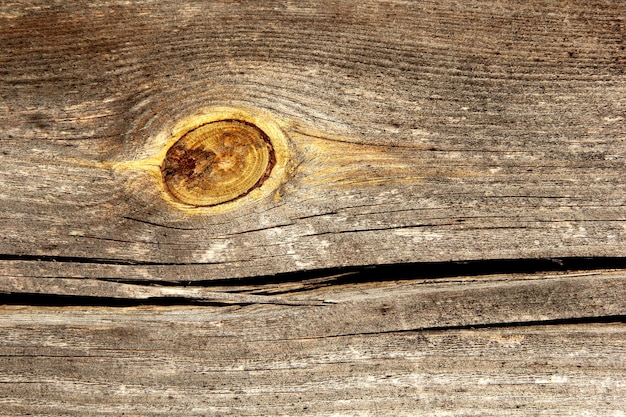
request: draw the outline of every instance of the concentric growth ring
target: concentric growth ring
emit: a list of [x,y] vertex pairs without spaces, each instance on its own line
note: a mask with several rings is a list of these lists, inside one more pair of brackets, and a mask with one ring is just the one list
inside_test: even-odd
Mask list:
[[161,168],[164,181],[169,192],[180,202],[194,206],[214,206],[240,198],[259,186],[268,178],[276,160],[273,147],[267,135],[255,125],[241,120],[221,120],[202,125],[186,133],[168,149]]

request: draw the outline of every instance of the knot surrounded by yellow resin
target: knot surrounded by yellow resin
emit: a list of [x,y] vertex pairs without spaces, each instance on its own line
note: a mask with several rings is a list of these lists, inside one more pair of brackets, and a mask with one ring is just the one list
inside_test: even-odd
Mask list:
[[274,149],[267,135],[253,124],[238,120],[221,120],[202,125],[188,132],[172,145],[167,152],[161,168],[164,182],[169,192],[180,202],[195,206],[212,206],[231,201],[243,196],[259,186],[268,178],[275,163]]

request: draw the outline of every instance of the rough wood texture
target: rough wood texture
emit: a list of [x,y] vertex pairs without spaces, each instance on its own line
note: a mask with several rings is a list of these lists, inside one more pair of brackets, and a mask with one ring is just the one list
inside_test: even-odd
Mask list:
[[[91,2],[21,0],[0,5],[0,415],[314,415],[335,416],[476,415],[623,416],[626,409],[626,74],[626,3],[622,0],[437,1],[357,0],[306,2],[278,1],[106,0]],[[242,198],[202,208],[175,201],[162,182],[167,149],[188,131],[220,120],[236,120],[259,127],[273,144],[266,157],[271,173],[261,167]],[[181,172],[198,174],[202,167],[188,163]]]
[[[334,285],[282,293],[283,302],[326,301],[316,305],[258,305],[252,300],[239,300],[248,306],[98,308],[74,307],[5,307],[0,310],[0,411],[12,415],[166,415],[170,416],[221,415],[336,415],[341,416],[478,415],[574,415],[619,416],[626,407],[626,328],[623,321],[625,271],[580,274],[503,276]],[[287,291],[283,283],[272,290]],[[574,324],[570,318],[586,318]]]
[[[0,7],[0,142],[0,226],[3,230],[0,251],[22,275],[33,274],[29,261],[41,255],[67,262],[59,275],[82,274],[86,262],[106,276],[110,264],[146,264],[128,275],[161,280],[160,266],[177,266],[173,275],[189,280],[239,277],[347,265],[479,259],[580,256],[625,256],[626,98],[625,5],[623,1],[434,2],[322,1],[313,5],[283,1],[218,2],[170,1],[126,3],[111,0],[92,3],[54,2],[3,3]],[[241,108],[261,120],[278,124],[290,143],[289,169],[273,191],[215,212],[191,214],[167,203],[160,182],[144,170],[128,168],[159,154],[175,124],[203,109]]]

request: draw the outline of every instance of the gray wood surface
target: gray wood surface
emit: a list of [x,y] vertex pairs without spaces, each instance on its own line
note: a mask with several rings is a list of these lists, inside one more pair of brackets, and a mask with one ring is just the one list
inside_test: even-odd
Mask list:
[[[0,8],[0,139],[3,147],[0,153],[0,252],[17,274],[36,274],[30,261],[39,256],[51,257],[60,276],[87,274],[86,268],[108,277],[113,264],[143,264],[121,275],[129,278],[207,280],[351,265],[454,260],[577,256],[625,256],[626,57],[623,1],[452,2],[354,1],[304,3],[280,1],[209,2],[165,1],[141,2],[6,2]],[[158,156],[177,124],[194,114],[215,112],[216,107],[239,109],[282,130],[291,149],[277,186],[259,197],[243,198],[221,210],[183,210],[168,203],[160,180],[138,166]]]
[[270,296],[265,306],[242,296],[240,305],[187,306],[101,307],[46,307],[6,306],[0,309],[0,411],[10,415],[166,415],[170,416],[221,415],[335,415],[347,416],[414,415],[563,415],[619,416],[626,407],[626,327],[623,322],[625,271],[598,271],[591,273],[512,275],[312,286],[288,290],[283,283],[255,289],[282,293],[283,305],[273,303]]
[[[626,401],[626,4],[622,0],[342,1],[74,1],[20,0],[0,3],[0,415],[260,416],[275,415],[366,416],[625,416]],[[160,167],[168,147],[187,130],[224,118],[256,124],[272,140],[271,173],[246,196],[212,207],[193,207],[175,202],[163,184]]]

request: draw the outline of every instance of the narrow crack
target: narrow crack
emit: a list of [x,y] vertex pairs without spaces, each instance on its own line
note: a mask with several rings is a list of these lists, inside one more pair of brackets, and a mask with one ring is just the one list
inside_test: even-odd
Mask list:
[[98,258],[74,256],[39,255],[17,254],[0,254],[0,261],[13,261],[36,262],[72,263],[81,264],[92,264],[141,266],[178,266],[201,265],[207,265],[216,264],[210,262],[200,263],[196,262],[192,263],[188,262],[154,262],[129,259],[109,258]]
[[[174,294],[161,297],[156,294],[152,297],[112,296],[105,294],[99,297],[80,294],[47,294],[45,290],[41,292],[30,292],[26,289],[13,291],[9,286],[0,297],[0,304],[50,306],[109,306],[114,307],[150,305],[155,306],[193,305],[210,306],[225,306],[263,304],[286,305],[308,305],[323,306],[329,304],[319,300],[293,300],[282,296],[323,287],[378,282],[488,276],[493,275],[515,275],[557,272],[591,272],[597,270],[626,270],[626,257],[572,257],[566,258],[532,259],[510,259],[397,264],[336,268],[292,272],[273,275],[213,280],[183,281],[138,280],[111,278],[88,278],[93,281],[133,285],[139,287],[178,287],[182,290],[198,288],[215,291],[215,294],[199,295]],[[139,262],[111,259],[42,256],[0,255],[0,260],[107,264],[120,265],[193,265],[173,263],[169,264]],[[31,277],[44,283],[47,277]],[[79,283],[84,278],[74,278]]]
[[259,296],[252,300],[234,297],[227,297],[228,293],[222,298],[218,296],[206,299],[181,296],[134,298],[56,294],[26,293],[8,293],[0,294],[0,305],[12,305],[46,307],[131,307],[150,306],[154,307],[185,306],[240,307],[254,305],[275,305],[296,307],[301,306],[326,306],[334,303],[321,300],[293,300],[287,299],[281,300],[274,297],[267,297],[267,300],[262,300],[263,296]]
[[386,330],[378,331],[346,333],[308,337],[299,337],[279,339],[255,340],[255,342],[272,341],[301,340],[324,339],[350,337],[373,336],[388,334],[417,333],[426,332],[440,332],[487,329],[495,329],[514,328],[544,326],[578,325],[589,324],[626,324],[626,315],[611,315],[607,316],[594,316],[571,318],[540,320],[485,323],[460,325],[438,326],[428,326],[408,329]]
[[501,274],[505,275],[579,271],[579,272],[616,269],[626,269],[626,257],[563,257],[557,258],[472,260],[468,261],[426,262],[367,265],[355,267],[342,267],[318,269],[248,277],[221,279],[188,281],[133,280],[102,278],[104,280],[122,283],[168,286],[203,287],[230,287],[253,286],[257,289],[264,286],[288,283],[303,283],[323,281],[324,285],[395,281],[419,279],[431,279],[465,277],[474,277]]

